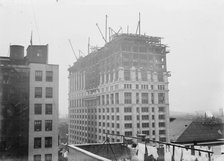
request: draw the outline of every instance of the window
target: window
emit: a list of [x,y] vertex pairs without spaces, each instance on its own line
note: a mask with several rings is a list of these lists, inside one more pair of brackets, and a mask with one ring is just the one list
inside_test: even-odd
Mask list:
[[138,70],[135,71],[136,81],[140,80],[138,78]]
[[42,71],[35,71],[35,81],[42,81]]
[[137,124],[137,128],[140,128],[140,124],[138,122]]
[[53,80],[53,71],[46,71],[46,81],[48,82],[52,82]]
[[116,110],[116,112],[119,112],[119,107],[117,107]]
[[159,122],[159,127],[165,127],[165,122]]
[[106,83],[108,83],[109,79],[109,73],[106,73]]
[[124,120],[132,120],[132,116],[130,115],[126,115],[125,117],[124,115]]
[[34,123],[34,131],[41,131],[42,127],[42,121],[40,120],[35,120]]
[[45,120],[45,131],[52,131],[52,120]]
[[34,104],[34,114],[37,115],[41,115],[42,113],[42,104]]
[[149,112],[149,108],[147,107],[142,107],[141,110],[143,112]]
[[154,112],[154,107],[152,107],[152,112]]
[[45,161],[52,161],[52,154],[45,154]]
[[132,123],[126,123],[125,126],[125,128],[132,128]]
[[151,87],[152,91],[154,88],[154,86],[152,84]]
[[159,107],[159,112],[165,112],[165,107]]
[[46,98],[52,98],[53,96],[53,88],[51,87],[46,87]]
[[35,87],[35,98],[42,98],[42,87]]
[[148,104],[148,93],[142,93],[142,104]]
[[155,130],[154,131],[153,129],[152,134],[155,135]]
[[154,93],[151,93],[151,101],[153,105],[154,103]]
[[110,72],[110,80],[112,83],[113,79],[113,72]]
[[111,104],[114,104],[114,94],[111,94]]
[[115,80],[118,80],[118,71],[115,71]]
[[148,135],[149,135],[149,131],[148,130],[146,131],[142,131],[143,134]]
[[152,126],[153,127],[155,127],[155,123],[153,121]]
[[124,112],[132,112],[132,108],[130,107],[124,107]]
[[35,149],[40,148],[41,148],[41,137],[36,137],[38,138],[34,138],[34,147]]
[[142,123],[142,127],[144,128],[149,127],[149,123]]
[[132,131],[126,131],[125,134],[125,136],[132,136]]
[[131,80],[131,74],[130,70],[124,70],[124,80],[129,81],[127,80]]
[[160,136],[159,141],[164,142],[166,142],[166,138],[165,137],[161,137]]
[[124,95],[124,103],[127,104],[131,104],[132,102],[132,93],[130,92],[125,92]]
[[139,104],[139,93],[136,93],[136,104]]
[[158,90],[165,90],[165,86],[163,85],[158,85]]
[[105,102],[104,95],[102,95],[102,96],[102,105],[106,104],[105,103],[104,100]]
[[165,102],[165,93],[158,93],[158,103],[160,104],[164,104]]
[[52,110],[53,112],[52,108],[52,104],[46,104],[45,107],[45,114],[47,115],[51,115],[53,113]]
[[149,115],[142,115],[142,120],[149,120]]
[[160,74],[156,77],[158,77],[158,81],[160,82],[164,82],[163,76],[164,75]]
[[51,148],[52,146],[52,137],[45,137],[45,148]]
[[147,72],[145,71],[141,71],[142,81],[147,81]]
[[102,76],[102,85],[104,82],[104,74],[102,74],[101,78]]
[[119,120],[119,116],[116,116],[116,120]]
[[118,127],[116,128],[120,128],[120,126],[118,122],[116,126]]
[[[100,105],[100,96],[97,96],[97,105]],[[84,102],[84,101],[83,100],[83,102]],[[84,105],[83,106],[84,108]]]
[[[119,104],[119,93],[115,93],[115,103],[118,104]],[[119,111],[118,110],[118,112],[119,112]]]
[[108,106],[109,102],[109,94],[107,94],[106,97],[106,103]]
[[41,161],[41,155],[37,154],[39,155],[34,155],[33,158],[34,161]]
[[161,120],[165,120],[165,115],[159,115],[159,119]]
[[166,131],[164,130],[159,130],[159,134],[166,134]]

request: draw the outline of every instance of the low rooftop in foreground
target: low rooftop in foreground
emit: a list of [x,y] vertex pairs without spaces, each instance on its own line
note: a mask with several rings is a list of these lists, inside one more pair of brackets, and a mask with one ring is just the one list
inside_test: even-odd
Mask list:
[[94,144],[92,143],[90,144],[83,144],[73,145],[69,145],[69,154],[68,158],[69,160],[72,159],[73,161],[88,160],[88,159],[96,161],[112,161],[117,160],[126,159],[130,158],[131,154],[130,150],[127,146],[122,143],[103,143],[105,144],[99,143]]

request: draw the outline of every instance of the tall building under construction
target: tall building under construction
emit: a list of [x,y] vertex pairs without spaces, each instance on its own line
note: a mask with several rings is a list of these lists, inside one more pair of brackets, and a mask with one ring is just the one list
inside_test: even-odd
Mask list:
[[[170,74],[167,70],[166,54],[169,53],[167,46],[161,43],[161,38],[137,34],[116,34],[111,37],[109,42],[103,47],[90,53],[87,56],[79,58],[69,69],[69,144],[104,142],[106,139],[106,133],[129,136],[135,136],[139,134],[145,134],[151,139],[163,141],[169,141],[169,114],[168,83],[168,78]],[[121,141],[119,136],[114,135],[109,137],[111,142]]]

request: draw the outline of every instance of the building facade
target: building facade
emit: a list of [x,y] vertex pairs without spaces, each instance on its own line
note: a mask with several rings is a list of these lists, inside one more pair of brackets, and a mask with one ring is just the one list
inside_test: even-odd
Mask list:
[[48,59],[48,45],[30,45],[27,49],[27,54],[24,58],[24,47],[14,45],[10,47],[10,57],[1,57],[1,64],[0,68],[2,72],[0,78],[1,78],[0,97],[1,103],[0,114],[0,140],[2,144],[0,156],[1,159],[15,160],[17,159],[33,161],[38,161],[45,160],[49,161],[54,160],[58,160],[58,129],[57,131],[58,118],[58,65],[48,64],[47,57]]
[[168,87],[168,78],[171,74],[167,71],[166,58],[168,52],[167,47],[168,46],[161,44],[161,37],[152,37],[144,35],[122,34],[115,36],[103,47],[89,54],[83,58],[79,58],[69,69],[69,143],[73,144],[101,142],[105,141],[106,137],[106,132],[115,136],[110,136],[111,142],[120,141],[121,137],[115,135],[136,136],[138,134],[146,134],[151,139],[163,141],[169,141],[169,110]]

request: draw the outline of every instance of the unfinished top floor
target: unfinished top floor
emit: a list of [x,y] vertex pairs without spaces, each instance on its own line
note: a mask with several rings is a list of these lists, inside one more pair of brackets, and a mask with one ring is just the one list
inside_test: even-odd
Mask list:
[[103,48],[96,49],[86,56],[84,57],[80,57],[69,69],[70,72],[77,71],[85,71],[89,69],[97,68],[101,71],[107,71],[118,67],[123,66],[127,68],[134,66],[138,68],[147,68],[155,71],[154,64],[163,66],[163,71],[166,70],[166,54],[170,52],[167,50],[167,46],[161,43],[161,37],[154,37],[145,35],[129,34],[117,34],[113,36],[111,41],[106,44]]

